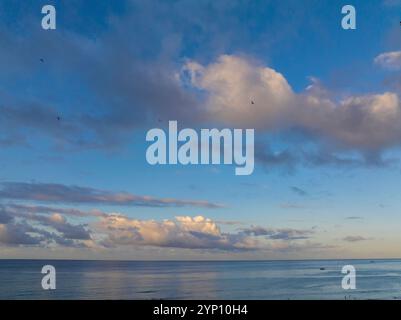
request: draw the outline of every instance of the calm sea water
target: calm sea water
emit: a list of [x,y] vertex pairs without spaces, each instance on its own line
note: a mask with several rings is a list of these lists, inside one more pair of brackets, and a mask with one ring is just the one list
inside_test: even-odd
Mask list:
[[[85,261],[6,260],[0,260],[0,299],[346,299],[401,299],[401,260],[355,260],[305,261],[246,261],[224,262],[171,262]],[[52,264],[57,269],[57,289],[53,291],[44,291],[41,287],[41,267],[46,264]],[[354,265],[357,271],[357,290],[345,291],[341,288],[341,267],[348,264]]]

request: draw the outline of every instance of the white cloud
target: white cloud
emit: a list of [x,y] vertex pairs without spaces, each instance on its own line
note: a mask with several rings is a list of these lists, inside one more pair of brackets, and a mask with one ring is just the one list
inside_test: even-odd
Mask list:
[[216,223],[209,219],[202,216],[191,217],[187,216],[180,216],[175,218],[175,220],[163,220],[163,221],[131,219],[125,216],[118,214],[113,214],[106,217],[103,217],[98,225],[99,231],[107,234],[107,239],[102,243],[107,246],[124,245],[147,245],[151,246],[200,249],[257,249],[257,241],[251,241],[250,237],[243,236],[239,237],[235,235],[227,234],[222,233]]
[[[203,216],[178,216],[173,219],[158,220],[140,220],[118,213],[95,215],[87,215],[88,224],[71,223],[71,217],[76,217],[75,212],[65,208],[66,214],[61,214],[61,209],[53,208],[55,212],[49,212],[50,207],[17,206],[11,205],[4,207],[0,207],[2,216],[0,223],[0,247],[6,248],[10,247],[65,248],[79,248],[99,252],[123,251],[128,252],[140,249],[153,250],[166,248],[183,250],[198,250],[203,253],[220,252],[243,252],[247,251],[278,252],[286,252],[303,248],[307,250],[315,248],[316,244],[312,246],[309,241],[315,234],[314,229],[268,228],[257,226],[245,227],[230,231],[222,231],[218,222]],[[28,207],[32,211],[25,211]]]
[[317,79],[312,78],[312,84],[308,86],[306,90],[300,93],[295,93],[286,80],[283,75],[270,68],[262,65],[243,57],[223,55],[214,63],[204,66],[194,62],[188,62],[183,69],[183,75],[188,74],[193,87],[200,90],[204,91],[207,97],[204,107],[208,110],[211,119],[218,120],[229,125],[255,128],[265,132],[283,131],[297,129],[309,134],[315,141],[323,141],[338,149],[348,149],[362,151],[377,151],[400,144],[401,140],[401,110],[399,98],[395,93],[387,92],[379,94],[354,95],[341,99],[332,98],[330,92],[324,88]]
[[208,218],[201,216],[189,217],[191,216],[179,216],[172,220],[154,221],[156,220],[142,220],[132,219],[119,214],[112,214],[106,217],[102,217],[97,225],[97,232],[105,234],[107,238],[101,243],[107,247],[112,247],[124,245],[133,246],[148,246],[195,249],[245,250],[269,249],[272,250],[290,247],[289,241],[302,240],[308,239],[312,233],[310,230],[278,229],[255,227],[241,229],[235,233],[222,232],[216,222]]
[[190,62],[185,65],[184,70],[189,72],[192,83],[195,87],[207,91],[208,95],[207,108],[212,117],[231,123],[239,123],[246,126],[259,126],[266,127],[270,129],[280,126],[284,120],[285,123],[290,116],[290,107],[294,100],[295,96],[286,80],[281,74],[270,68],[264,67],[240,57],[225,55],[218,57],[218,61],[207,66],[203,66],[195,62]]
[[393,51],[391,52],[386,52],[379,55],[374,59],[374,62],[379,65],[387,69],[396,70],[400,69],[401,67],[401,51]]

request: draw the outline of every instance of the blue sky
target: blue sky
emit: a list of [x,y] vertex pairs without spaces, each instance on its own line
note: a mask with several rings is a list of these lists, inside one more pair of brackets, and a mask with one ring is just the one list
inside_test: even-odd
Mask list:
[[[396,1],[355,1],[357,30],[342,30],[342,1],[117,1],[55,1],[58,29],[46,31],[41,28],[41,8],[52,1],[4,1],[0,3],[0,235],[1,257],[29,258],[34,257],[125,259],[286,259],[400,257],[399,234],[401,201],[399,196],[401,127],[400,76],[401,62],[400,3]],[[251,176],[235,176],[233,166],[215,165],[184,166],[180,165],[152,166],[146,162],[146,131],[156,127],[166,128],[169,120],[177,120],[180,128],[255,128],[255,170]]]

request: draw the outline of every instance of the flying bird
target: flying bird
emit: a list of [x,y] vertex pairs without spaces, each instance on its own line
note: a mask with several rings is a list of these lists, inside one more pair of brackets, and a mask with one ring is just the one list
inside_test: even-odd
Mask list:
[[40,58],[40,62],[44,63],[44,59],[42,58]]
[[251,99],[251,104],[254,105],[254,101],[252,100]]

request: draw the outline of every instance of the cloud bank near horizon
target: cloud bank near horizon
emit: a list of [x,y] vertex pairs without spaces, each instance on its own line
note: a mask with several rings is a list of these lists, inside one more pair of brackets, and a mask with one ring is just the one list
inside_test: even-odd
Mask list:
[[[189,249],[208,251],[238,252],[245,251],[290,251],[296,248],[311,249],[315,248],[322,249],[323,245],[311,241],[315,231],[311,229],[305,230],[286,228],[267,228],[259,226],[251,226],[247,228],[241,228],[234,232],[223,232],[217,222],[203,216],[177,216],[173,219],[158,220],[143,220],[132,218],[120,213],[107,213],[97,210],[89,211],[41,206],[12,204],[0,206],[0,246],[7,247],[32,247],[51,248],[60,247],[85,248],[91,250],[109,250],[123,247],[127,249],[133,249],[143,247]],[[85,217],[91,219],[86,223],[72,223],[78,217]]]

